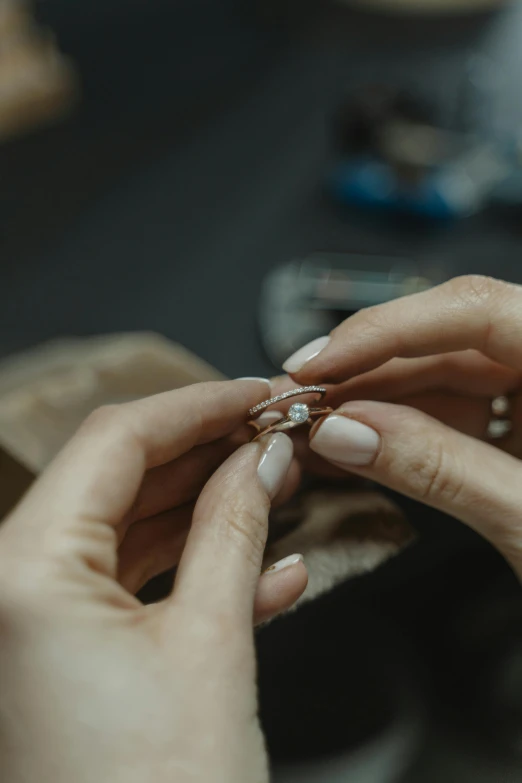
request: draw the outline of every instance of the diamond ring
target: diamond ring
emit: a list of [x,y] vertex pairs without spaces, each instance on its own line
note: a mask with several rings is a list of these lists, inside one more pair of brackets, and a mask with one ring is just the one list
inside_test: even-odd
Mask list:
[[262,430],[255,420],[263,411],[272,406],[293,397],[308,394],[320,394],[316,401],[321,400],[326,394],[326,389],[318,386],[309,386],[295,389],[264,401],[255,406],[248,411],[248,416],[253,418],[249,423],[257,429],[257,434],[253,439],[254,441],[272,432],[278,432],[297,427],[307,422],[311,425],[314,419],[332,413],[334,409],[327,407],[313,407],[301,402],[293,403],[284,417]]

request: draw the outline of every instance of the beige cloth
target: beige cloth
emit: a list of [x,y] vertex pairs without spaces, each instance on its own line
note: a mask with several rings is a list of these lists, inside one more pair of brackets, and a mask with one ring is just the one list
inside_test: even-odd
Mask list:
[[78,94],[78,82],[75,71],[70,61],[60,52],[51,32],[40,28],[33,17],[29,3],[24,0],[0,0],[0,141],[58,119],[74,105]]
[[[141,333],[58,341],[0,362],[0,517],[17,501],[36,475],[43,469],[91,411],[100,405],[125,401],[202,381],[224,379],[221,373],[182,347],[154,334]],[[301,552],[306,558],[310,581],[303,600],[315,598],[347,578],[372,570],[397,553],[414,538],[413,530],[393,504],[377,492],[356,492],[329,488],[328,490],[299,493],[290,504],[272,514],[270,539],[265,558],[267,565],[296,552]]]

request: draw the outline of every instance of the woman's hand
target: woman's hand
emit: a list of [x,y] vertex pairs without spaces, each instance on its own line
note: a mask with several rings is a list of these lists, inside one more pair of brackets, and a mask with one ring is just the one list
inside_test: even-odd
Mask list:
[[[268,779],[263,741],[257,718],[252,618],[257,591],[258,611],[267,616],[295,600],[306,586],[306,572],[302,563],[260,576],[270,500],[283,488],[292,459],[291,441],[281,433],[264,445],[245,444],[217,469],[192,507],[206,478],[233,448],[227,438],[243,423],[247,409],[267,397],[266,383],[251,381],[199,385],[97,412],[87,421],[0,529],[0,779],[14,783],[32,783],[36,780],[70,783],[173,781],[177,783],[261,783]],[[132,594],[146,577],[176,563],[183,548],[174,591],[166,601],[145,608]]]
[[[455,279],[433,290],[362,311],[345,321],[330,335],[304,347],[285,363],[285,370],[300,384],[334,383],[325,402],[339,409],[312,429],[310,445],[313,451],[340,469],[374,480],[447,512],[473,527],[499,549],[522,578],[522,466],[517,458],[522,456],[522,288],[487,278],[473,276]],[[499,396],[511,397],[512,432],[496,447],[485,441],[492,414],[492,399]],[[288,382],[280,381],[274,393],[278,393]]]

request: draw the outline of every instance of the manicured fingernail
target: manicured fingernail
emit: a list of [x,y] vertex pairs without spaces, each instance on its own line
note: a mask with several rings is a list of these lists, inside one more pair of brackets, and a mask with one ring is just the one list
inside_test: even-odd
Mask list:
[[296,373],[309,361],[317,356],[328,344],[331,338],[327,335],[322,337],[318,338],[304,346],[287,359],[283,365],[283,369],[289,373]]
[[272,565],[264,571],[264,574],[268,574],[277,572],[297,564],[300,562],[304,562],[304,557],[300,554],[295,554],[288,556]]
[[265,447],[258,466],[258,476],[267,493],[271,499],[275,497],[283,485],[291,463],[293,455],[293,444],[290,438],[281,433],[272,436]]
[[266,411],[260,415],[255,421],[261,428],[263,428],[272,424],[283,418],[283,413],[276,411]]
[[330,415],[321,425],[311,440],[310,447],[317,453],[329,460],[347,466],[362,466],[369,465],[376,457],[380,447],[380,436],[376,431],[366,425],[342,415]]
[[267,384],[269,388],[269,392],[271,392],[272,386],[272,384],[270,380],[266,378],[258,377],[242,377],[235,380],[246,381],[252,381],[261,382]]

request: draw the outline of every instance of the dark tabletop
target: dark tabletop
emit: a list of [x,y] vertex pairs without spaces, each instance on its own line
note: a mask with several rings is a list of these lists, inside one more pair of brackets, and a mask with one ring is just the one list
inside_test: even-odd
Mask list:
[[[522,119],[518,78],[522,64],[522,9],[516,7],[494,17],[446,22],[402,22],[354,13],[339,16],[321,15],[310,25],[268,24],[266,19],[235,11],[228,0],[213,4],[199,1],[192,12],[186,2],[174,10],[159,2],[141,16],[133,3],[122,27],[120,15],[88,19],[61,16],[56,2],[54,20],[63,45],[79,62],[85,85],[85,104],[65,125],[3,147],[0,161],[5,202],[0,240],[3,303],[0,325],[0,355],[64,333],[84,335],[121,330],[154,329],[178,340],[232,376],[271,371],[259,347],[256,329],[256,305],[260,282],[268,269],[299,254],[322,249],[408,254],[424,262],[443,262],[449,273],[484,272],[517,279],[522,237],[496,217],[471,219],[447,231],[429,232],[353,212],[335,212],[320,194],[321,179],[331,148],[331,115],[351,87],[378,79],[422,88],[434,99],[444,122],[489,124],[493,109],[498,122],[515,129]],[[491,60],[500,74],[494,92],[475,96],[466,86],[470,58]]]

